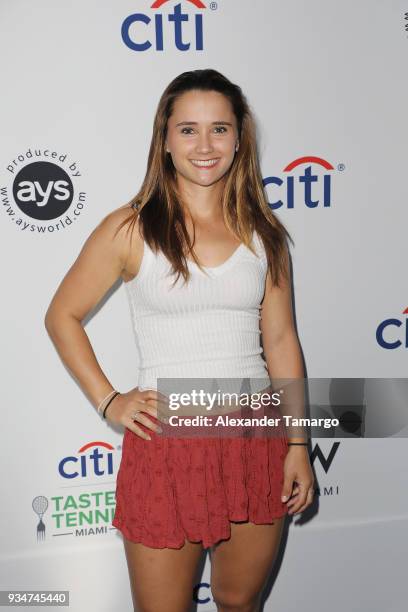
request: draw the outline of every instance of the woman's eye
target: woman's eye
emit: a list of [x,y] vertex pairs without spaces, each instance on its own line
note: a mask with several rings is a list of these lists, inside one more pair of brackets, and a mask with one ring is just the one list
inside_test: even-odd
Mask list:
[[[185,134],[189,134],[192,133],[188,130],[193,130],[193,128],[185,127],[186,128],[182,128],[181,133]],[[217,130],[223,130],[224,132],[216,132],[218,133],[222,133],[226,132],[227,130],[227,128],[223,126],[218,126],[214,129]],[[187,133],[186,131],[187,129]]]

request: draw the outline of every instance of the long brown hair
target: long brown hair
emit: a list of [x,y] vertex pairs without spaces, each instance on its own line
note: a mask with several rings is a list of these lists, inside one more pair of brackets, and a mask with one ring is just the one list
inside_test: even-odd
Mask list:
[[286,239],[293,241],[286,229],[270,209],[263,186],[257,150],[255,122],[247,100],[240,87],[212,68],[183,72],[167,86],[160,99],[155,116],[145,178],[139,191],[126,206],[131,208],[130,216],[120,223],[117,232],[126,224],[133,227],[138,217],[144,239],[153,251],[161,250],[172,265],[172,271],[177,274],[176,283],[181,274],[186,282],[190,277],[185,252],[190,253],[199,266],[186,227],[181,204],[181,195],[177,188],[176,171],[170,156],[166,151],[167,122],[173,111],[175,100],[184,93],[191,90],[214,91],[221,93],[229,99],[237,122],[239,147],[226,177],[222,200],[223,219],[226,227],[255,254],[251,241],[254,229],[258,234],[264,245],[273,284],[280,286],[280,278],[288,279],[288,251]]

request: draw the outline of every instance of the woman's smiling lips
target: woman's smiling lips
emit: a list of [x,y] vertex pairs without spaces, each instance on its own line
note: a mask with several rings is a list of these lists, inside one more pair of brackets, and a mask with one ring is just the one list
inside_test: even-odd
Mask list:
[[214,167],[218,162],[220,158],[212,158],[214,159],[206,160],[198,160],[190,159],[190,161],[195,167],[204,168],[206,168],[205,169]]

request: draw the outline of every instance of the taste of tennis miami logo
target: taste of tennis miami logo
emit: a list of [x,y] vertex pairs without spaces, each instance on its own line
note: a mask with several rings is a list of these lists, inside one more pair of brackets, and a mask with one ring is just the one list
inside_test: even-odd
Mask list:
[[[276,176],[269,176],[263,179],[263,184],[272,198],[268,205],[274,210],[284,207],[288,209],[294,209],[296,204],[302,204],[309,208],[329,208],[331,204],[331,186],[334,167],[331,163],[320,157],[312,156],[303,156],[289,163],[283,170],[285,174],[283,178]],[[338,164],[337,169],[342,172],[345,168],[344,164]]]
[[56,465],[59,482],[59,490],[49,496],[37,495],[31,502],[32,509],[37,516],[36,529],[37,542],[45,541],[47,535],[54,536],[87,536],[104,535],[117,530],[111,524],[114,516],[116,505],[116,472],[120,462],[117,456],[117,452],[122,450],[120,445],[116,447],[106,441],[92,441],[81,446],[77,452],[66,456],[58,460]]
[[[121,34],[124,44],[133,51],[142,52],[149,50],[160,51],[173,47],[183,52],[193,50],[200,51],[204,50],[204,36],[203,11],[208,7],[200,0],[188,0],[184,1],[184,12],[180,1],[175,6],[171,0],[156,0],[151,6],[150,15],[140,12],[129,15],[122,23]],[[209,2],[209,8],[214,10],[218,7],[217,2]],[[163,6],[165,13],[161,10]]]
[[[406,316],[403,320],[400,318],[392,317],[384,320],[377,326],[376,333],[376,340],[380,347],[388,350],[401,348],[408,348],[408,319]],[[408,315],[408,307],[403,310],[402,315]],[[405,325],[405,338],[401,339],[404,334],[404,331],[399,329]]]

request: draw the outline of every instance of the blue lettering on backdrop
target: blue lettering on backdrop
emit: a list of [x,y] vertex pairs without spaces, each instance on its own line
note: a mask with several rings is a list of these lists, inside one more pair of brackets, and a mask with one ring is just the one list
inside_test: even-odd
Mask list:
[[[136,13],[128,16],[123,22],[121,29],[122,40],[127,47],[138,52],[143,52],[153,47],[152,42],[147,38],[152,20],[148,15],[141,13]],[[182,13],[181,3],[178,3],[167,17],[169,23],[174,23],[174,44],[177,49],[184,52],[190,50],[191,43],[183,41],[183,22],[189,22],[189,13]],[[160,51],[164,51],[164,37],[163,14],[157,12],[154,17],[155,37],[155,50]],[[203,15],[198,13],[194,15],[195,33],[195,50],[201,51],[204,47],[203,22]],[[133,25],[136,33],[132,33],[137,39],[132,38],[130,30]]]

